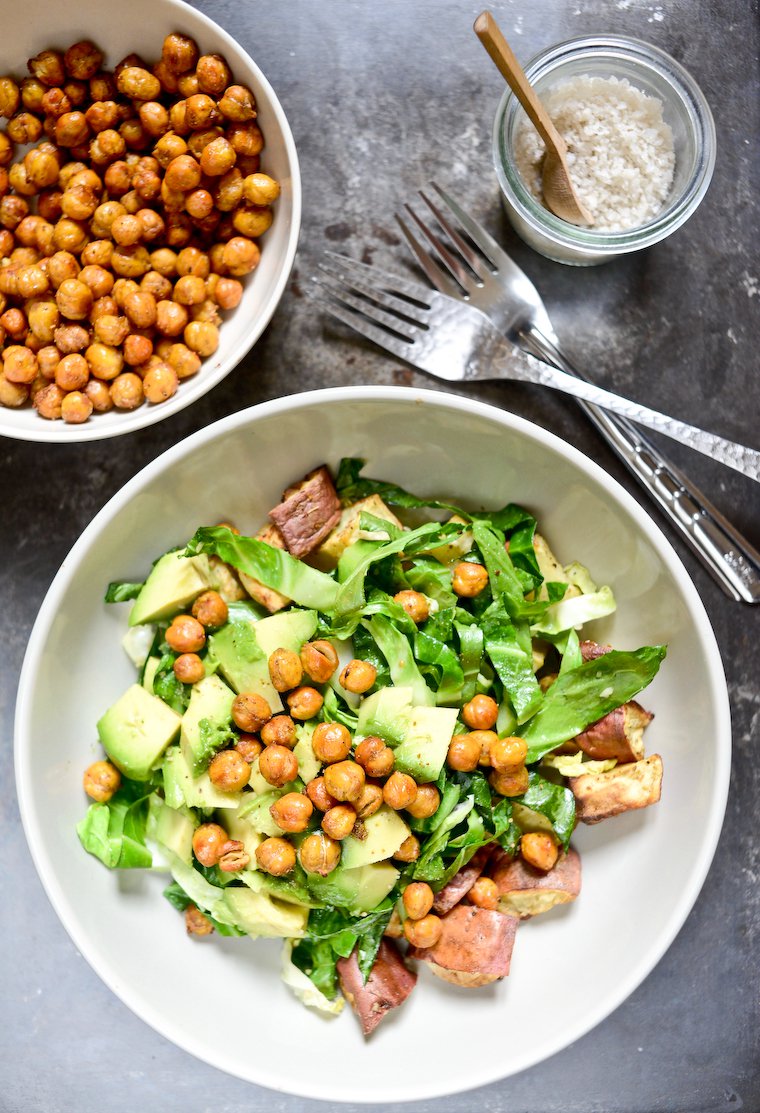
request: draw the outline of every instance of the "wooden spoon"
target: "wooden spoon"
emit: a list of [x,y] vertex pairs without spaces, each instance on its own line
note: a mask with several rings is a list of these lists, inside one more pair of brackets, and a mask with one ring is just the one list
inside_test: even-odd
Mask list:
[[567,164],[567,147],[532,87],[513,52],[490,12],[484,10],[474,22],[474,30],[486,50],[517,98],[547,147],[542,170],[542,183],[543,195],[548,208],[557,216],[570,223],[592,225],[594,220],[579,198],[573,186]]

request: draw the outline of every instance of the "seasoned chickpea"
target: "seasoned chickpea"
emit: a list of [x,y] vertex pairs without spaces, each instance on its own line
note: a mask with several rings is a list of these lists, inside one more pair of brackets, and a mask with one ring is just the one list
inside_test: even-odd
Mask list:
[[[135,215],[140,224],[143,241],[149,243],[161,238],[165,230],[165,223],[160,214],[151,209],[143,208],[138,211]],[[162,287],[162,296],[167,296],[167,291]]]
[[340,844],[323,832],[319,831],[307,836],[301,844],[298,855],[303,869],[307,872],[326,876],[339,865],[341,854]]
[[229,85],[225,91],[217,106],[224,117],[235,122],[245,122],[254,118],[256,114],[254,98],[250,90],[243,85]]
[[119,409],[130,410],[137,408],[143,402],[143,385],[139,375],[131,372],[124,372],[114,379],[110,388],[111,396],[114,406]]
[[441,919],[432,912],[417,920],[409,918],[404,923],[404,934],[408,942],[416,948],[425,949],[433,947],[437,944],[441,937],[443,927]]
[[142,225],[139,217],[135,214],[126,213],[116,217],[111,226],[110,233],[115,242],[120,245],[133,245],[139,243],[142,237]]
[[293,718],[300,720],[307,720],[316,716],[322,708],[324,700],[320,692],[309,686],[300,686],[288,694],[287,703]]
[[104,759],[91,764],[84,773],[83,782],[84,789],[88,796],[96,802],[103,803],[111,799],[121,784],[121,776],[119,770],[112,764]]
[[44,346],[51,343],[58,328],[60,315],[55,301],[39,300],[29,304],[27,312],[28,324],[31,332]]
[[93,214],[93,218],[91,227],[94,234],[99,237],[110,237],[113,224],[117,218],[126,215],[126,210],[123,205],[118,201],[110,200],[99,205]]
[[80,282],[84,282],[92,292],[93,298],[97,299],[110,294],[114,284],[114,279],[112,274],[102,266],[89,264],[83,267],[78,276]]
[[527,767],[523,766],[508,772],[493,771],[489,776],[489,781],[495,791],[500,795],[508,797],[523,795],[527,791],[529,784],[529,775]]
[[456,564],[453,570],[452,579],[452,589],[459,596],[465,598],[472,598],[477,596],[488,586],[488,572],[484,566],[474,562],[464,561]]
[[220,97],[229,84],[231,77],[230,69],[223,57],[217,54],[201,55],[196,64],[196,72],[200,90],[214,97]]
[[414,818],[423,819],[430,817],[437,811],[440,803],[440,794],[435,786],[430,784],[418,785],[417,797],[406,809]]
[[200,166],[204,174],[213,177],[220,177],[228,172],[235,164],[237,156],[236,152],[226,138],[222,136],[214,139],[205,146],[200,156]]
[[120,130],[110,129],[105,129],[98,133],[90,142],[88,150],[90,159],[98,166],[104,166],[110,162],[122,159],[131,138],[129,129],[131,121],[121,125]]
[[461,716],[466,725],[473,730],[488,730],[493,727],[497,720],[498,714],[498,705],[492,697],[482,694],[478,694],[463,706]]
[[337,805],[338,802],[328,794],[323,776],[319,776],[311,780],[306,787],[306,792],[315,807],[320,811],[325,812]]
[[213,290],[213,297],[221,309],[226,310],[230,310],[237,307],[241,300],[243,292],[243,288],[241,283],[234,279],[218,277]]
[[57,289],[67,279],[76,278],[81,268],[74,255],[66,250],[59,250],[48,259],[47,274],[52,286]]
[[186,247],[178,253],[176,265],[178,275],[183,276],[195,276],[204,279],[208,277],[210,270],[209,256],[204,252],[194,247]]
[[252,204],[258,206],[269,206],[278,198],[280,191],[279,183],[266,174],[257,173],[248,176],[244,179],[243,190],[245,199]]
[[176,79],[178,93],[185,98],[196,94],[201,91],[199,86],[197,74],[193,71],[182,75]]
[[[191,652],[197,652],[205,646],[206,636],[203,626],[191,615],[183,614],[175,617],[167,629],[165,639],[168,645],[178,653]],[[238,723],[241,729],[249,729]],[[233,705],[233,719],[234,717],[234,702]]]
[[298,654],[291,650],[283,648],[278,648],[269,656],[268,667],[270,678],[275,689],[279,692],[286,692],[296,687],[300,684],[303,674],[303,668]]
[[243,196],[243,178],[238,168],[233,168],[213,183],[214,197],[217,209],[223,212],[231,211],[239,204]]
[[185,344],[193,351],[197,352],[199,356],[205,358],[213,354],[217,349],[219,342],[219,335],[218,328],[212,324],[200,321],[191,321],[185,328],[183,334]]
[[96,134],[107,129],[112,129],[119,121],[119,108],[113,100],[97,101],[90,104],[83,114],[90,130]]
[[385,803],[394,810],[401,810],[406,808],[416,800],[418,786],[412,777],[398,771],[394,771],[383,786],[383,795]]
[[223,847],[228,840],[227,832],[217,823],[203,823],[194,831],[192,839],[192,847],[195,858],[204,866],[212,867],[218,863]]
[[92,403],[85,393],[75,390],[65,394],[61,404],[61,416],[65,423],[80,424],[86,422],[94,411]]
[[[22,405],[29,399],[30,393],[30,387],[25,384],[19,384],[13,383],[6,378],[4,374],[0,371],[0,405],[11,408],[16,408]],[[40,389],[47,389],[43,387]]]
[[173,296],[175,301],[186,306],[190,306],[202,303],[205,299],[206,293],[205,281],[202,278],[191,275],[184,275],[178,279],[175,285]]
[[177,679],[184,683],[193,684],[201,680],[205,675],[205,667],[202,659],[196,653],[184,653],[177,657],[173,664],[173,670]]
[[78,110],[62,113],[56,122],[55,127],[55,141],[59,146],[71,148],[79,147],[88,141],[90,134],[90,128],[85,114]]
[[[239,693],[233,701],[231,712],[233,720],[239,729],[249,732],[257,732],[272,716],[271,707],[265,698],[257,693]],[[200,623],[193,619],[201,630],[204,630]]]
[[174,337],[180,335],[188,325],[188,313],[186,308],[170,300],[161,300],[157,304],[156,326],[159,332],[166,336]]
[[478,767],[481,753],[481,743],[477,738],[473,738],[471,734],[459,734],[452,738],[447,755],[447,763],[450,768],[458,771],[469,772]]
[[169,128],[169,114],[166,108],[157,101],[146,101],[141,104],[138,111],[140,122],[145,132],[152,137],[161,137]]
[[206,128],[216,123],[220,115],[214,100],[203,92],[189,97],[185,100],[186,121],[189,128],[194,131]]
[[233,213],[233,228],[243,236],[255,239],[264,234],[272,224],[273,218],[272,210],[268,208],[259,208],[242,205]]
[[161,92],[161,86],[159,80],[149,71],[138,66],[128,66],[119,72],[116,81],[118,90],[124,95],[134,100],[151,101],[157,99]]
[[312,734],[312,746],[315,756],[323,763],[343,762],[350,752],[351,748],[351,736],[346,726],[338,722],[319,723]]
[[349,836],[354,829],[357,818],[355,810],[347,804],[338,804],[324,813],[321,824],[323,831],[333,839],[341,841]]
[[490,757],[492,766],[499,772],[511,772],[524,764],[528,750],[527,743],[520,737],[508,737],[492,742],[490,746]]
[[361,794],[354,803],[358,818],[363,820],[376,813],[382,805],[383,801],[382,786],[371,783],[366,783]]
[[47,88],[36,77],[27,77],[22,81],[20,89],[21,98],[21,102],[26,110],[35,113],[42,111],[42,99]]
[[35,354],[26,347],[19,345],[12,345],[4,349],[3,356],[3,368],[6,379],[10,382],[18,384],[31,384],[39,373],[39,367]]
[[270,814],[279,827],[283,830],[292,833],[301,833],[308,827],[313,811],[313,805],[307,796],[297,792],[290,792],[282,796],[269,807]]
[[13,78],[7,76],[0,78],[0,116],[8,118],[12,117],[18,109],[21,98],[21,92],[19,86]]
[[129,333],[130,326],[128,320],[124,317],[106,313],[97,317],[94,324],[94,334],[98,342],[111,346],[118,346],[122,344]]
[[201,361],[197,353],[192,352],[183,344],[171,344],[166,355],[166,360],[175,371],[179,380],[192,376],[200,369]]
[[71,278],[63,281],[57,288],[55,297],[56,303],[63,316],[73,320],[84,320],[88,315],[94,300],[92,292],[85,283],[76,278]]
[[208,936],[214,932],[214,927],[210,920],[196,905],[191,903],[185,908],[184,915],[187,935],[202,937]]
[[166,168],[164,181],[169,189],[181,192],[187,192],[196,189],[200,183],[201,177],[201,168],[195,158],[188,154],[181,154],[170,162]]
[[434,894],[430,886],[424,882],[411,882],[405,889],[402,897],[404,908],[408,917],[413,920],[420,920],[427,916],[433,906]]
[[341,802],[356,802],[362,794],[365,784],[365,774],[363,768],[353,761],[344,760],[329,765],[325,768],[324,773],[325,786],[329,794]]
[[57,182],[59,171],[59,165],[58,160],[52,152],[37,148],[28,152],[24,159],[28,179],[35,187],[36,192],[51,186]]
[[539,870],[546,872],[552,869],[558,860],[559,850],[557,843],[553,836],[547,832],[530,832],[522,835],[520,839],[520,854],[528,864]]
[[[244,123],[234,122],[227,130],[227,138],[238,155],[238,162],[242,173],[246,176],[250,173],[258,172],[258,156],[263,148],[264,144],[263,136],[257,124],[249,121]],[[255,167],[244,166],[241,162],[243,158],[256,160]]]
[[356,659],[352,659],[340,673],[340,683],[345,690],[360,694],[367,692],[374,685],[377,675],[377,670],[375,666],[368,662]]
[[234,236],[225,243],[222,252],[222,260],[225,270],[234,277],[242,277],[253,271],[259,263],[260,257],[260,249],[253,241],[243,236]]
[[325,640],[319,640],[312,642],[305,642],[300,652],[300,659],[305,673],[316,683],[327,683],[337,669],[339,661],[337,652],[332,644]]
[[82,40],[70,46],[64,55],[64,66],[69,75],[77,80],[88,81],[96,75],[102,66],[104,56],[94,43],[88,40]]
[[85,358],[91,372],[96,378],[105,381],[115,381],[122,371],[124,362],[122,353],[116,347],[96,341],[85,349]]
[[258,739],[256,735],[246,732],[242,732],[239,736],[235,748],[249,765],[257,758],[259,757],[264,748],[262,742]]
[[393,750],[380,738],[376,736],[367,736],[356,746],[355,759],[365,770],[368,775],[374,777],[382,777],[387,776],[392,772],[395,761]]
[[7,229],[13,231],[29,213],[29,205],[23,198],[10,195],[6,195],[0,199],[0,224]]
[[111,398],[110,392],[107,384],[97,379],[90,379],[85,388],[85,393],[92,403],[94,412],[107,412],[113,408],[113,402]]
[[89,367],[85,358],[79,354],[67,354],[60,361],[56,370],[55,379],[58,386],[65,391],[78,391],[83,389],[89,378]]
[[276,787],[280,787],[295,780],[298,774],[298,760],[291,750],[279,744],[271,744],[264,749],[259,758],[259,770],[266,781]]
[[7,141],[21,145],[36,143],[42,135],[42,125],[37,117],[27,112],[20,112],[9,121],[6,130]]
[[394,601],[400,605],[416,625],[425,622],[430,614],[430,606],[429,601],[425,595],[419,592],[411,590],[404,590],[397,593],[394,597]]
[[393,854],[394,859],[405,862],[412,862],[418,860],[420,853],[420,844],[418,839],[414,835],[410,835]]
[[183,138],[173,132],[166,132],[158,141],[153,149],[153,155],[161,166],[166,169],[173,159],[187,153],[187,144]]
[[26,316],[23,311],[15,307],[6,310],[0,318],[0,325],[11,338],[15,340],[23,340],[27,337],[28,329],[28,322]]
[[56,384],[52,383],[36,392],[33,401],[34,407],[41,417],[50,420],[56,420],[60,418],[64,393]]
[[478,907],[493,911],[498,909],[498,904],[500,895],[498,886],[491,878],[483,877],[479,877],[476,881],[467,895],[470,902]]
[[296,724],[290,716],[285,714],[274,715],[260,730],[262,742],[266,745],[279,744],[291,749],[296,745],[297,737]]
[[274,876],[282,876],[293,871],[296,861],[296,851],[292,844],[284,838],[276,837],[266,838],[256,849],[255,854],[259,867],[266,872]]
[[137,245],[117,245],[113,252],[111,259],[111,265],[114,272],[123,277],[135,278],[140,277],[152,268],[150,256],[145,246]]
[[198,60],[200,52],[197,45],[193,39],[178,33],[173,33],[165,37],[162,48],[162,59],[172,73],[179,74],[184,73],[194,68]]
[[207,190],[202,188],[193,190],[185,198],[185,211],[195,220],[200,220],[206,217],[213,211],[214,201],[212,194]]
[[152,295],[156,301],[164,300],[170,297],[172,292],[172,285],[170,280],[155,270],[151,270],[144,275],[140,282],[140,289]]
[[178,389],[179,381],[175,371],[164,361],[160,360],[149,367],[143,377],[143,385],[145,397],[150,403],[155,404],[161,403],[174,395]]
[[216,788],[224,792],[238,792],[247,784],[250,777],[250,767],[243,757],[234,748],[221,751],[214,756],[208,767],[208,776]]
[[198,596],[192,607],[192,615],[206,628],[218,628],[227,622],[229,614],[228,605],[219,593],[214,590],[209,590]]
[[153,295],[142,290],[138,290],[128,294],[124,299],[124,312],[135,327],[141,329],[149,329],[155,325],[157,317],[157,305]]

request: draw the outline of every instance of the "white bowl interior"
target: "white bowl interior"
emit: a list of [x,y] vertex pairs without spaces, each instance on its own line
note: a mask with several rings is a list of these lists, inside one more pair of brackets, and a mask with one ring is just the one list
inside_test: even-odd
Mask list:
[[[67,558],[40,612],[23,670],[17,717],[17,775],[24,824],[36,864],[51,899],[77,946],[119,997],[164,1035],[223,1070],[274,1088],[321,1099],[386,1102],[424,1098],[473,1087],[529,1066],[576,1039],[616,1007],[648,973],[672,940],[696,898],[717,842],[725,804],[730,756],[729,706],[720,658],[704,609],[679,560],[646,514],[602,470],[546,432],[491,407],[431,392],[360,388],[322,392],[267,404],[217,423],[173,449],[143,471],[101,511]],[[215,939],[201,945],[185,936],[181,917],[161,898],[162,876],[110,873],[80,848],[74,829],[85,809],[80,773],[97,752],[95,720],[132,680],[132,668],[120,646],[125,609],[100,602],[109,579],[141,577],[154,556],[189,537],[198,525],[232,519],[243,531],[257,528],[288,482],[324,460],[334,465],[343,454],[364,456],[369,474],[401,483],[416,492],[460,500],[472,508],[518,501],[532,509],[561,560],[579,559],[615,591],[620,609],[596,631],[622,649],[666,641],[669,655],[643,702],[657,713],[647,735],[648,751],[664,755],[664,797],[658,806],[576,832],[584,870],[584,887],[577,904],[520,925],[509,979],[483,990],[456,990],[421,971],[418,989],[366,1044],[350,1014],[329,1022],[305,1010],[279,982],[277,942]]]
[[295,258],[301,217],[301,189],[297,155],[290,127],[272,87],[256,63],[222,28],[181,0],[129,0],[123,3],[106,3],[101,0],[80,0],[73,6],[49,0],[39,0],[32,20],[23,2],[5,6],[0,47],[0,72],[26,76],[27,60],[46,48],[65,48],[82,38],[91,38],[106,54],[105,66],[110,69],[128,53],[138,52],[149,62],[159,59],[164,36],[175,30],[194,36],[203,52],[224,54],[236,79],[252,88],[257,102],[258,120],[265,138],[261,167],[281,183],[281,194],[275,206],[275,221],[261,240],[262,260],[254,273],[244,280],[244,294],[238,309],[224,315],[219,347],[197,375],[183,382],[174,397],[157,405],[145,404],[131,412],[112,411],[95,415],[84,425],[70,426],[40,418],[29,405],[16,410],[0,407],[0,435],[28,440],[70,442],[112,437],[139,429],[171,416],[205,394],[237,365],[267,326],[284,290]]

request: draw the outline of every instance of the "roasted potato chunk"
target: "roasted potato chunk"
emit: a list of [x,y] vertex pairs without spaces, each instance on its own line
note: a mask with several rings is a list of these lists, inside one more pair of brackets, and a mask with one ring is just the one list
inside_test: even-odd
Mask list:
[[576,799],[576,808],[578,819],[587,824],[595,823],[630,810],[643,808],[660,801],[663,768],[661,757],[655,754],[638,761],[619,765],[607,772],[582,775],[570,778],[568,783]]

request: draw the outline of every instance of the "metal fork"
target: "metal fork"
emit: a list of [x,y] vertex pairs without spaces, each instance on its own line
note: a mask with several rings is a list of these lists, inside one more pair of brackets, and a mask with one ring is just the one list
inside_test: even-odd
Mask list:
[[[396,219],[417,261],[433,285],[440,291],[462,299],[482,310],[513,342],[567,373],[586,379],[563,353],[539,292],[528,277],[499,245],[449,194],[433,182],[432,186],[447,209],[447,214],[422,191],[418,194],[449,241],[444,243],[438,230],[423,221],[409,204],[404,207],[417,232],[416,236],[406,219],[396,213]],[[579,400],[580,407],[730,598],[749,603],[760,603],[760,554],[686,475],[625,418],[608,413]],[[465,241],[448,214],[452,214],[471,242]]]

